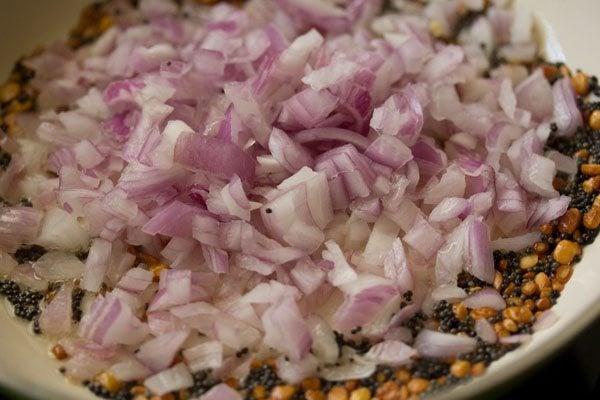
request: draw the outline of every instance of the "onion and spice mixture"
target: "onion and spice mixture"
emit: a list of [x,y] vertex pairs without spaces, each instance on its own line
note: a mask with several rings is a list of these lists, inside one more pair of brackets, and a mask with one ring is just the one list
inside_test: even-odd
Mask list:
[[552,309],[587,244],[592,243],[600,224],[600,109],[598,79],[539,59],[531,15],[501,1],[255,0],[234,3],[155,0],[111,1],[88,6],[70,37],[17,62],[8,81],[1,87],[0,222],[0,290],[16,316],[31,322],[33,332],[53,339],[52,355],[63,362],[60,372],[104,399],[242,399],[414,399],[484,372],[489,364],[556,321]]

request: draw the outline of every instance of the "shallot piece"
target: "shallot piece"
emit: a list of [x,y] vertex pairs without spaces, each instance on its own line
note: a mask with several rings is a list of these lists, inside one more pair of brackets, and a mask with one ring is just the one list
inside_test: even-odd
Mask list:
[[[550,135],[571,137],[584,120],[568,77],[550,83],[537,65],[531,15],[506,9],[506,1],[390,2],[405,11],[382,13],[384,1],[251,0],[237,6],[223,1],[212,7],[171,0],[141,0],[137,2],[116,1],[119,11],[106,20],[114,22],[96,41],[73,50],[63,42],[52,45],[23,62],[36,72],[30,90],[38,94],[35,111],[19,114],[20,134],[2,137],[3,164],[0,177],[0,274],[31,288],[45,290],[51,281],[65,282],[40,314],[40,328],[49,335],[78,342],[66,370],[70,378],[89,379],[106,370],[123,380],[140,380],[156,397],[195,386],[192,374],[211,369],[215,379],[245,378],[255,357],[274,357],[280,378],[293,383],[315,375],[331,380],[361,379],[372,375],[378,364],[407,365],[418,357],[454,357],[476,350],[477,338],[432,330],[433,323],[414,331],[406,325],[415,315],[430,317],[438,301],[463,302],[467,308],[505,309],[505,300],[491,285],[495,280],[494,251],[518,251],[539,241],[538,227],[563,215],[571,201],[552,186],[555,173],[575,173],[578,163],[569,155],[543,151]],[[490,343],[513,344],[529,341],[529,335],[498,338],[489,322],[480,319],[473,328],[479,338]],[[202,394],[201,400],[238,400],[241,395],[223,383]],[[31,262],[14,256],[19,247],[41,245],[48,251]],[[73,324],[76,279],[85,296],[80,324]],[[463,276],[479,280],[483,289],[467,292],[460,283]],[[371,349],[361,354],[346,343],[368,340]],[[553,315],[543,313],[533,330],[549,327]],[[465,9],[478,17],[462,28]],[[30,199],[32,207],[18,205],[21,198]],[[501,57],[511,64],[491,67]],[[519,62],[533,66],[530,74]]]

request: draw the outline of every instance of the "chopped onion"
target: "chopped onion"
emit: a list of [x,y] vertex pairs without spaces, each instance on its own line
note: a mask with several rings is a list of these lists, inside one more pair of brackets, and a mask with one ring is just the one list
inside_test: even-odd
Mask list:
[[188,369],[184,363],[179,363],[173,367],[162,371],[144,380],[144,385],[153,393],[159,396],[161,396],[167,393],[188,388],[193,386],[193,378]]
[[519,344],[517,345],[524,344],[530,342],[532,338],[531,334],[517,334],[515,335],[500,337],[499,340],[500,343],[505,345],[512,344]]
[[129,270],[118,283],[117,286],[118,287],[129,292],[135,293],[139,294],[146,290],[153,280],[153,276],[152,272],[146,270],[138,267]]
[[79,328],[79,335],[89,339],[100,345],[119,344],[133,345],[141,343],[146,337],[148,330],[147,326],[140,321],[133,313],[130,307],[122,300],[112,295],[108,294],[106,297],[98,296],[94,301],[90,307],[89,312],[84,315]]
[[527,228],[535,227],[558,218],[566,212],[570,204],[570,198],[566,196],[560,195],[562,196],[543,200],[533,204],[535,207],[527,222]]
[[65,364],[66,373],[76,379],[84,380],[93,378],[110,367],[111,363],[106,360],[98,360],[91,355],[86,353],[76,353],[70,358],[69,358]]
[[313,129],[305,130],[297,133],[293,137],[294,140],[301,144],[305,144],[313,142],[331,141],[335,141],[343,143],[348,143],[359,149],[364,150],[368,148],[370,144],[367,138],[352,131],[338,128],[315,128]]
[[575,93],[569,78],[565,77],[557,81],[552,88],[554,99],[554,113],[553,118],[559,129],[558,132],[560,136],[570,136],[574,134],[576,129],[582,124],[582,117],[575,100]]
[[370,348],[368,352],[365,354],[365,358],[372,360],[380,364],[391,365],[393,366],[404,365],[410,362],[412,357],[417,356],[417,351],[404,343],[399,341],[394,341],[388,340],[377,344]]
[[550,309],[543,312],[537,317],[535,323],[534,321],[533,328],[534,332],[536,332],[547,329],[554,325],[558,321],[559,317],[554,311]]
[[328,323],[321,318],[315,315],[313,315],[306,320],[309,327],[312,339],[312,345],[311,350],[318,358],[322,362],[326,364],[332,364],[339,358],[339,349],[334,332],[330,327]]
[[468,244],[470,265],[466,267],[468,271],[474,276],[489,283],[493,282],[495,272],[489,232],[486,224],[478,220],[474,220],[469,224],[468,239]]
[[42,221],[39,234],[37,238],[36,243],[45,247],[52,248],[58,248],[66,250],[78,250],[87,247],[89,239],[89,235],[82,227],[74,216],[59,208],[53,208],[46,212]]
[[31,243],[35,240],[38,234],[38,230],[42,219],[43,213],[33,208],[27,207],[8,207],[0,206],[0,247],[6,251],[12,253],[21,245]]
[[442,199],[431,212],[429,216],[429,222],[442,222],[447,221],[453,218],[457,218],[464,213],[468,206],[468,203],[466,199],[454,197],[451,197]]
[[111,366],[109,371],[118,379],[122,381],[128,381],[142,379],[147,377],[152,374],[152,371],[139,361],[132,357],[128,357],[127,359],[118,362]]
[[354,281],[344,284],[341,288],[345,295],[345,300],[335,313],[335,325],[338,330],[345,332],[362,325],[368,322],[375,317],[376,313],[381,310],[398,295],[398,290],[396,286],[392,281],[373,275],[364,274],[357,277]]
[[[306,166],[313,168],[313,159],[306,149],[296,143],[282,130],[274,128],[269,138],[269,150],[277,161],[290,172],[294,173]],[[297,141],[299,139],[295,137]]]
[[451,357],[456,356],[462,353],[467,353],[473,351],[476,345],[476,341],[474,338],[466,337],[424,329],[415,337],[414,347],[422,357]]
[[0,251],[0,274],[5,275],[10,275],[11,271],[18,265],[17,261],[10,255],[1,250]]
[[491,324],[487,319],[480,319],[475,322],[475,330],[479,338],[486,342],[494,344],[499,340],[493,326]]
[[537,232],[533,232],[522,235],[509,238],[503,238],[497,239],[492,242],[492,247],[494,250],[511,251],[518,251],[528,247],[539,241],[541,237],[541,233]]
[[327,177],[332,204],[334,210],[345,209],[353,199],[368,197],[376,179],[376,175],[371,166],[368,158],[358,152],[353,145],[349,144],[329,151],[322,154],[316,159],[315,170],[324,172]]
[[550,151],[546,153],[546,157],[550,159],[555,162],[556,168],[560,171],[566,173],[570,175],[577,173],[577,161],[573,158],[565,155],[556,151]]
[[414,144],[423,127],[423,114],[422,107],[417,96],[415,88],[411,86],[407,86],[401,94],[393,96],[387,99],[383,106],[375,109],[370,123],[372,128],[384,135],[396,136],[407,145],[410,146]]
[[546,79],[541,69],[538,69],[518,85],[515,90],[517,99],[518,106],[531,111],[534,117],[540,121],[552,115],[554,109],[554,105],[552,92],[552,88]]
[[190,205],[185,204],[178,201],[174,201],[166,207],[157,212],[150,220],[146,222],[142,229],[144,233],[152,235],[161,234],[173,237],[190,237],[192,234],[192,226],[195,216],[206,216],[206,212]]
[[384,264],[384,260],[389,251],[392,247],[395,240],[398,236],[399,232],[399,227],[391,220],[384,215],[380,215],[373,226],[372,230],[364,250],[363,257],[368,264],[380,266],[380,265]]
[[301,296],[300,291],[293,286],[281,284],[281,283],[275,280],[271,280],[267,282],[258,284],[251,290],[244,295],[241,299],[246,302],[251,303],[271,303],[278,302],[279,299],[285,297],[291,297],[298,300]]
[[314,376],[317,371],[319,361],[313,354],[307,354],[301,362],[297,363],[290,362],[283,357],[279,357],[276,361],[277,373],[280,378],[284,381],[293,384],[299,384],[303,379]]
[[429,224],[421,215],[417,215],[416,220],[412,227],[403,238],[403,241],[417,251],[424,257],[428,259],[432,257],[442,245],[443,241],[443,238],[440,232]]
[[388,278],[394,281],[397,285],[400,293],[403,293],[414,290],[414,281],[402,243],[398,237],[393,243],[392,247],[385,257],[384,264],[384,275]]
[[50,336],[61,336],[70,333],[72,326],[72,286],[69,284],[65,284],[58,292],[42,312],[39,318],[39,326],[44,333]]
[[47,290],[49,285],[48,281],[39,278],[35,275],[35,271],[30,264],[21,264],[14,268],[11,275],[11,279],[15,282],[30,289],[37,291],[43,291]]
[[473,309],[478,308],[485,307],[489,307],[493,308],[497,310],[501,310],[506,307],[506,303],[503,298],[501,294],[496,290],[492,288],[484,288],[470,295],[467,299],[463,300],[463,303],[468,307]]
[[288,297],[284,297],[279,302],[271,305],[263,314],[262,321],[265,331],[264,343],[288,355],[293,362],[301,361],[307,355],[312,343],[312,338],[304,320],[294,300]]
[[208,341],[187,349],[183,350],[183,356],[186,361],[190,371],[194,373],[200,371],[208,369],[216,369],[222,366],[223,360],[223,345],[217,341]]
[[454,302],[463,299],[467,297],[467,293],[463,289],[453,285],[442,285],[437,287],[431,292],[431,296],[434,301],[438,302],[444,300],[450,302]]
[[75,278],[81,278],[84,272],[85,266],[76,256],[70,253],[56,251],[52,251],[45,254],[36,261],[33,265],[36,275],[41,278],[52,281],[61,280],[67,280]]
[[387,135],[381,135],[370,144],[365,151],[365,155],[372,159],[372,160],[395,169],[398,169],[402,167],[413,158],[410,148],[406,146],[403,142],[393,136]]
[[175,148],[174,158],[176,162],[190,169],[210,172],[221,175],[222,177],[229,178],[236,175],[245,180],[251,180],[254,174],[255,166],[255,162],[251,157],[235,144],[216,138],[210,138],[195,134],[182,134],[177,141]]
[[161,371],[170,366],[173,360],[183,343],[188,338],[189,332],[185,331],[173,331],[147,341],[140,346],[136,356],[141,362],[155,372]]
[[352,202],[349,207],[355,215],[364,221],[371,223],[375,222],[377,218],[380,214],[382,210],[381,203],[379,199],[375,197],[371,198],[363,199],[357,199]]
[[[245,378],[255,357],[273,357],[280,379],[296,384],[313,375],[330,380],[364,379],[373,374],[378,364],[407,365],[416,357],[457,357],[475,350],[477,340],[500,344],[525,342],[527,334],[499,339],[488,320],[475,321],[478,339],[434,331],[429,320],[415,338],[404,324],[420,312],[428,316],[440,301],[461,302],[468,308],[506,308],[503,296],[489,286],[469,294],[458,285],[462,272],[491,284],[495,273],[493,251],[519,251],[541,239],[535,228],[563,216],[572,202],[552,186],[556,172],[577,173],[577,160],[546,148],[551,136],[572,136],[585,122],[568,76],[550,84],[541,67],[531,71],[521,63],[536,63],[531,13],[506,10],[508,2],[475,0],[419,3],[396,0],[399,13],[382,13],[384,0],[295,0],[251,1],[238,8],[224,2],[211,8],[187,4],[181,11],[172,0],[142,0],[137,8],[125,5],[110,28],[91,44],[69,52],[61,42],[24,61],[35,73],[36,110],[18,115],[17,134],[1,138],[4,166],[0,171],[0,274],[29,290],[44,291],[57,280],[63,282],[51,301],[41,307],[40,329],[60,339],[71,358],[66,363],[68,378],[92,379],[106,370],[122,381],[141,380],[156,397],[194,386],[193,373],[210,370],[214,379]],[[86,293],[80,327],[73,329],[71,305],[75,278]],[[242,396],[222,383],[199,398],[237,400]],[[337,332],[354,341],[368,340],[373,346],[364,354],[339,341]],[[45,248],[44,256],[18,264],[33,243]],[[464,10],[476,15],[470,26],[454,32]],[[489,70],[492,54],[514,63]],[[535,331],[553,322],[552,314],[544,313],[535,324]],[[456,45],[437,39],[457,35]],[[89,248],[85,264],[75,256]],[[11,206],[29,198],[32,207]]]
[[290,245],[313,250],[319,247],[324,238],[321,231],[329,222],[333,216],[326,180],[324,174],[315,172],[306,167],[281,183],[278,188],[285,192],[279,196],[263,206],[261,210],[262,219],[270,233],[285,240]]
[[214,386],[199,398],[201,400],[241,400],[242,398],[240,394],[235,390],[226,384],[222,383]]
[[194,282],[193,272],[190,270],[162,270],[160,274],[159,289],[152,299],[149,304],[148,311],[154,311],[168,309],[174,306],[183,305],[195,301],[200,301],[205,300],[209,297],[205,290],[198,284]]
[[313,293],[321,286],[325,279],[325,272],[318,268],[310,258],[305,258],[297,262],[295,267],[290,272],[290,276],[294,283],[305,295],[309,295]]
[[323,260],[331,262],[333,267],[327,274],[328,279],[331,284],[335,286],[343,285],[353,281],[357,278],[357,274],[347,261],[338,244],[333,241],[327,241],[325,245],[327,249],[322,253]]
[[101,239],[95,239],[91,245],[85,266],[82,282],[82,288],[89,291],[98,292],[104,279],[108,266],[112,249],[111,244],[105,240]]

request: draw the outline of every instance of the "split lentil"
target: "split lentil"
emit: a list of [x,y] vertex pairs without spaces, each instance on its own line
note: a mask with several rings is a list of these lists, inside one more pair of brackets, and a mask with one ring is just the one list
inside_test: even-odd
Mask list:
[[534,244],[534,250],[538,255],[539,256],[544,254],[547,253],[548,249],[549,248],[547,243],[542,242],[538,242]]
[[596,230],[600,225],[600,196],[597,196],[588,212],[587,211],[583,217],[583,223],[586,228],[590,230]]
[[556,261],[562,264],[570,264],[576,256],[581,255],[581,247],[576,243],[572,241],[566,239],[561,241],[557,244],[553,254],[553,256]]
[[591,114],[588,121],[590,127],[594,130],[600,130],[600,110],[596,110],[591,113]]
[[537,284],[539,289],[544,289],[550,286],[552,284],[551,283],[550,279],[546,273],[542,272],[541,272],[536,275],[534,279],[536,284]]
[[469,361],[463,360],[457,360],[452,364],[450,368],[450,372],[457,378],[462,378],[469,374],[471,369],[471,364]]
[[532,297],[534,295],[539,291],[539,287],[536,282],[532,281],[527,281],[521,288],[521,293],[526,296],[528,297]]
[[471,372],[470,372],[472,376],[478,376],[482,375],[485,371],[485,365],[483,362],[479,362],[472,365]]
[[52,347],[51,351],[54,357],[58,360],[63,360],[67,358],[69,356],[62,345],[58,344],[56,344],[56,345]]
[[587,95],[589,92],[589,77],[579,70],[572,78],[572,84],[574,88],[578,95],[583,96]]
[[[576,208],[569,208],[563,216],[559,218],[557,227],[558,227],[559,232],[567,234],[573,234],[576,229],[578,229],[582,219],[582,215],[580,211]],[[547,250],[547,244],[546,246],[546,252]]]
[[112,373],[108,372],[104,372],[96,377],[97,382],[99,383],[110,392],[118,392],[123,388],[123,383],[118,380]]
[[429,386],[429,381],[425,379],[419,378],[413,378],[407,385],[410,392],[414,394],[418,395],[426,391]]
[[327,400],[348,400],[348,393],[347,389],[341,386],[335,386],[330,390],[328,395]]
[[370,400],[372,396],[371,397],[371,392],[366,388],[359,388],[357,389],[356,389],[351,392],[349,400]]
[[530,255],[523,256],[520,261],[520,268],[524,269],[528,269],[534,267],[538,262],[539,258],[537,254],[528,254]]
[[290,385],[281,385],[273,388],[270,395],[269,399],[272,400],[290,400],[295,393],[296,392],[296,388],[294,386]]
[[567,283],[571,277],[573,272],[573,268],[571,266],[567,265],[562,265],[557,269],[555,278],[559,282],[563,284]]
[[600,175],[600,165],[598,164],[584,164],[582,165],[581,166],[581,171],[584,175],[591,176],[596,176]]
[[304,394],[306,400],[326,400],[326,396],[323,392],[318,390],[317,390],[310,389],[306,390]]

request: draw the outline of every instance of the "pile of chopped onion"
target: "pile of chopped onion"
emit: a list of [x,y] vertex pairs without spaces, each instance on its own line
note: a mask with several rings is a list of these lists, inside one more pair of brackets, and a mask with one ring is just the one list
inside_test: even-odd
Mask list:
[[[0,256],[2,272],[42,288],[49,281],[77,279],[88,294],[81,324],[71,323],[71,283],[65,284],[43,312],[39,322],[45,333],[58,339],[72,356],[66,364],[67,375],[84,380],[109,369],[120,380],[145,379],[146,386],[157,395],[193,386],[192,373],[209,368],[216,377],[245,377],[253,358],[276,357],[279,377],[293,383],[314,375],[333,380],[367,377],[378,364],[406,365],[416,356],[447,357],[474,350],[476,339],[424,329],[415,339],[402,324],[420,311],[428,315],[437,301],[464,299],[468,306],[504,308],[504,299],[491,288],[470,296],[457,285],[457,276],[464,271],[485,282],[494,281],[493,249],[521,249],[540,239],[535,228],[564,214],[570,202],[551,185],[557,169],[572,170],[574,161],[564,156],[543,154],[553,121],[560,135],[571,136],[582,120],[567,78],[550,85],[540,70],[529,71],[519,64],[536,60],[531,14],[505,9],[504,1],[495,1],[451,46],[434,38],[429,29],[435,21],[438,36],[451,37],[460,9],[481,10],[484,1],[432,1],[423,7],[402,0],[394,2],[401,11],[381,14],[382,0],[251,0],[241,8],[226,4],[209,7],[176,4],[166,0],[141,0],[136,10],[123,0],[111,3],[121,11],[114,25],[93,44],[73,52],[61,41],[26,62],[37,73],[32,85],[39,91],[38,112],[19,115],[20,134],[3,139],[2,147],[13,151],[12,163],[0,177],[1,196],[12,202],[27,196],[35,207],[0,207]],[[24,244],[38,244],[52,250],[31,266],[18,266],[10,254]],[[363,356],[335,341],[334,330],[352,339],[368,339],[374,346]],[[156,280],[147,263],[137,263],[129,245],[167,265]],[[214,387],[204,398],[238,398],[227,386]],[[488,323],[477,323],[479,338],[493,342],[498,339]],[[492,53],[511,62],[492,69]],[[85,265],[73,253],[89,247]],[[409,290],[413,301],[401,309],[400,303]],[[180,351],[185,361],[172,365]]]

